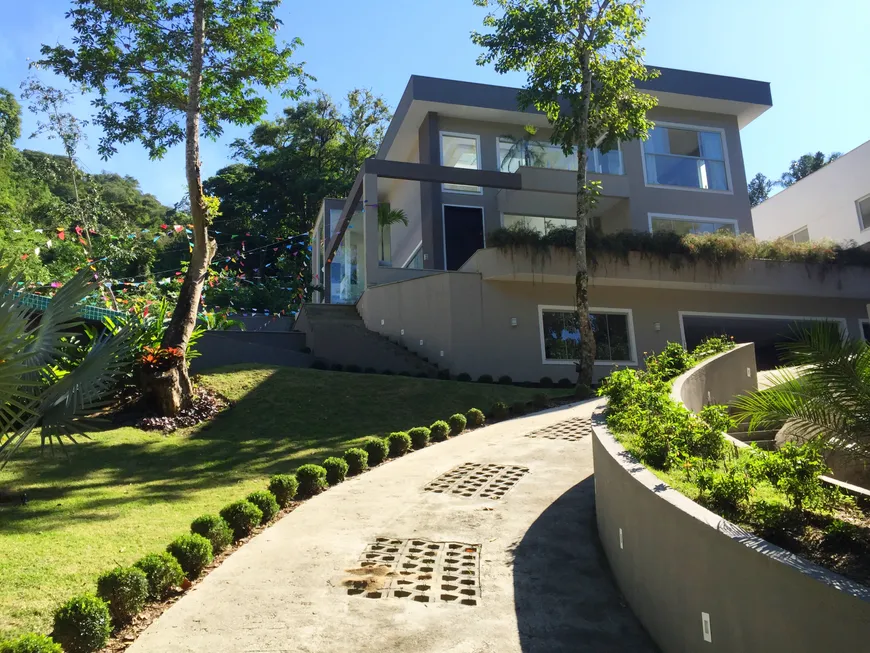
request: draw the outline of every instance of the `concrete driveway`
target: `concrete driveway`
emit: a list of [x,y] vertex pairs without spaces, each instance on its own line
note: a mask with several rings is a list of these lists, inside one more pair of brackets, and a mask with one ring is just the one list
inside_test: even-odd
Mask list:
[[129,649],[130,653],[199,652],[368,652],[401,651],[410,653],[617,652],[645,653],[657,650],[618,594],[599,546],[595,527],[593,468],[589,428],[585,421],[600,404],[594,401],[493,425],[411,454],[344,483],[311,500],[244,546],[150,626]]

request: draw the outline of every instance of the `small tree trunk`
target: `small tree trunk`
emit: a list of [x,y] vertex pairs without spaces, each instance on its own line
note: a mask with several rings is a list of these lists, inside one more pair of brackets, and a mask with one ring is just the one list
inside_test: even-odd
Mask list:
[[580,358],[576,365],[578,373],[577,390],[578,394],[588,394],[592,384],[596,348],[589,315],[588,288],[589,280],[586,245],[586,234],[589,212],[593,204],[594,199],[587,185],[587,151],[589,110],[591,87],[591,74],[589,64],[589,54],[587,50],[580,56],[583,78],[583,97],[577,132],[577,157],[578,163],[577,180],[576,213],[577,222],[575,248],[576,258],[575,298],[580,334]]
[[[199,137],[200,133],[200,102],[205,34],[205,0],[194,0],[193,23],[193,46],[191,55],[186,126],[186,171],[194,236],[194,245],[188,270],[183,282],[171,320],[164,334],[161,344],[163,348],[175,347],[185,352],[195,326],[203,284],[207,276],[209,266],[216,250],[215,242],[209,239],[207,229],[208,221],[201,178]],[[177,367],[148,381],[144,384],[152,404],[161,414],[171,416],[190,404],[193,396],[193,388],[187,370],[186,360],[182,359]]]

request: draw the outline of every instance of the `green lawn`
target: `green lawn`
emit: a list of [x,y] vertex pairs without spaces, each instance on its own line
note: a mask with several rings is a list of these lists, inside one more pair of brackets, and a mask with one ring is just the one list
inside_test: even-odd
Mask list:
[[209,425],[167,435],[124,427],[92,434],[93,440],[69,448],[71,457],[41,455],[35,435],[0,475],[0,488],[27,491],[31,501],[26,507],[0,505],[0,638],[26,630],[48,633],[53,607],[79,591],[92,590],[97,574],[117,564],[128,565],[147,552],[162,550],[173,537],[187,531],[190,521],[203,512],[215,512],[226,503],[264,486],[267,477],[345,450],[364,436],[424,425],[475,406],[485,411],[496,401],[529,401],[539,390],[484,384],[282,368],[252,369],[238,366],[208,375],[207,383],[238,403]]

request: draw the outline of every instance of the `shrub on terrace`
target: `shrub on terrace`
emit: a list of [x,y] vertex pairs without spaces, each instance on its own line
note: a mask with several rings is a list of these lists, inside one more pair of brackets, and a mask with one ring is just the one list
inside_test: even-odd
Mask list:
[[261,510],[257,506],[246,500],[240,500],[227,505],[220,512],[220,516],[225,520],[232,530],[234,539],[237,541],[251,534],[255,526],[261,523],[263,515]]
[[430,437],[433,442],[439,442],[447,439],[450,432],[450,426],[445,420],[439,420],[430,425]]
[[145,573],[148,584],[148,600],[157,601],[167,598],[174,587],[180,587],[184,580],[184,573],[178,561],[168,552],[148,554],[133,565]]
[[389,451],[388,445],[385,439],[377,437],[371,437],[364,440],[363,447],[368,455],[368,464],[373,466],[381,463],[387,458]]
[[276,474],[271,477],[268,489],[275,497],[280,507],[285,508],[296,496],[298,489],[298,481],[294,475],[286,474]]
[[466,427],[467,421],[465,416],[459,413],[450,416],[447,420],[450,428],[450,435],[453,436],[458,435],[464,431]]
[[411,443],[414,449],[420,449],[424,448],[428,445],[431,433],[429,428],[425,427],[416,427],[409,430],[408,433],[411,439]]
[[496,421],[500,421],[506,419],[509,415],[509,408],[507,404],[498,400],[492,407],[489,414],[492,419]]
[[467,425],[471,428],[479,428],[485,424],[485,416],[483,412],[476,408],[472,408],[467,411],[466,415]]
[[209,540],[212,545],[212,550],[214,554],[218,554],[228,547],[233,542],[233,531],[224,518],[217,515],[206,514],[196,518],[191,524],[191,532],[202,536]]
[[389,434],[387,439],[388,443],[390,457],[400,457],[409,451],[411,447],[411,439],[408,433],[404,432],[394,432]]
[[146,573],[141,569],[134,567],[117,567],[100,575],[97,581],[97,595],[106,602],[115,625],[123,625],[129,623],[144,607],[149,594],[149,583]]
[[326,478],[327,474],[327,470],[319,465],[307,464],[299,467],[296,471],[296,477],[299,484],[299,495],[303,497],[311,497],[319,493],[328,488],[328,484]]
[[364,449],[358,448],[350,448],[344,454],[344,459],[348,464],[348,474],[352,476],[359,474],[366,470],[368,467],[368,453]]
[[266,490],[258,490],[251,493],[247,496],[247,500],[259,508],[262,511],[261,524],[265,524],[272,520],[279,511],[279,506],[275,496],[270,492]]
[[336,457],[330,457],[323,461],[323,468],[326,469],[326,478],[327,482],[330,486],[337,485],[345,480],[349,467],[348,463],[342,458]]
[[192,580],[198,577],[206,566],[212,562],[212,547],[210,541],[199,534],[186,534],[178,537],[168,545],[167,552],[176,558],[188,579]]
[[70,599],[59,607],[54,614],[52,637],[60,644],[66,653],[93,653],[104,647],[111,632],[111,619],[108,605],[102,599],[90,594],[84,594]]
[[0,642],[0,653],[63,653],[61,646],[53,641],[51,638],[43,635],[31,633],[28,633],[11,640]]

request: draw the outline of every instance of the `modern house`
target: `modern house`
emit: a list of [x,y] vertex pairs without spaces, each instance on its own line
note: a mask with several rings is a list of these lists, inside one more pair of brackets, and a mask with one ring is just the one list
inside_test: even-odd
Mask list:
[[[487,236],[497,229],[522,223],[541,232],[575,223],[576,160],[549,144],[547,121],[540,112],[518,109],[517,89],[416,76],[410,80],[376,157],[365,162],[347,199],[326,200],[313,232],[316,302],[354,305],[367,330],[383,335],[452,374],[509,376],[515,381],[574,378],[579,339],[574,312],[575,261],[570,251],[556,251],[544,257],[522,250],[487,247]],[[756,261],[726,269],[703,264],[683,267],[633,254],[599,262],[592,272],[590,296],[597,347],[596,378],[604,376],[615,366],[637,365],[645,351],[661,350],[669,340],[692,345],[706,335],[726,331],[740,340],[755,340],[760,357],[774,357],[771,346],[796,321],[836,319],[847,334],[859,334],[870,294],[864,270],[851,267],[820,275],[802,264]],[[652,231],[753,233],[740,131],[772,106],[768,83],[664,68],[660,77],[644,84],[660,103],[649,114],[656,124],[647,141],[623,142],[617,150],[589,152],[589,174],[602,188],[592,224],[601,232]],[[379,230],[378,207],[404,210],[409,223]],[[311,329],[311,311],[302,310],[300,329]]]
[[870,140],[815,172],[773,196],[752,210],[752,219],[756,235],[762,239],[771,240],[782,237],[790,238],[798,242],[827,239],[837,242],[852,242],[865,247],[870,241]]

